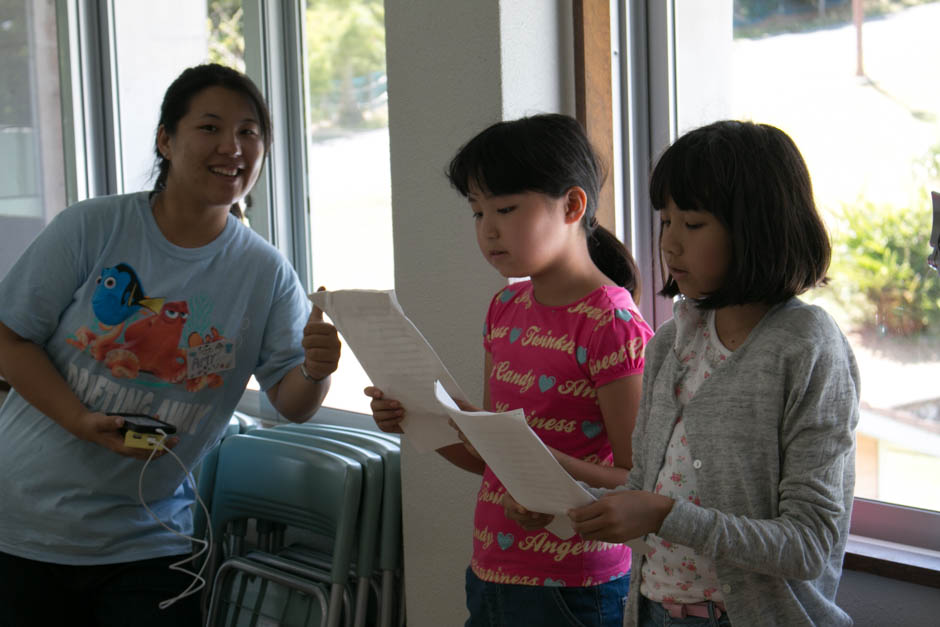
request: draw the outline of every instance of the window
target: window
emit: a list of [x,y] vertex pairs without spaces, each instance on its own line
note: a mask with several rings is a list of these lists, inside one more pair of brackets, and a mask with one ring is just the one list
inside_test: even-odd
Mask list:
[[57,29],[54,3],[28,0],[10,0],[0,5],[0,75],[3,79],[0,89],[0,161],[4,164],[0,171],[0,279],[6,274],[28,245],[42,229],[66,205],[64,163],[62,157],[62,116],[60,107]]
[[[721,0],[707,3],[674,0],[639,16],[645,21],[639,29],[629,18],[637,18],[637,3],[624,3],[628,36],[647,36],[650,59],[647,101],[651,128],[648,148],[654,157],[678,134],[716,119],[739,118],[774,124],[793,137],[809,165],[818,204],[832,236],[834,248],[829,287],[812,291],[805,297],[832,312],[852,344],[862,376],[862,409],[858,431],[856,497],[884,502],[858,503],[852,529],[893,534],[882,538],[937,549],[936,533],[924,532],[922,521],[907,529],[899,520],[910,513],[918,518],[940,509],[940,277],[926,266],[931,220],[930,189],[940,189],[940,100],[935,82],[924,79],[940,60],[928,26],[940,20],[940,3],[773,0]],[[853,4],[863,6],[863,14],[853,15]],[[875,516],[859,524],[858,516]]]
[[152,189],[154,178],[154,140],[162,97],[168,86],[185,68],[212,60],[226,63],[244,71],[243,49],[244,45],[240,30],[241,2],[212,0],[206,3],[177,0],[155,3],[144,0],[123,0],[114,4],[113,11],[117,100],[118,163],[120,187],[117,191],[132,192]]
[[[314,285],[331,289],[393,289],[394,281],[388,117],[385,59],[384,1],[380,0],[306,0],[307,119],[306,135],[310,216],[310,241]],[[370,382],[350,349],[346,346],[326,400],[328,406],[369,413],[368,400],[361,391]]]
[[[59,8],[68,18],[75,91],[75,155],[72,162],[79,183],[69,202],[96,195],[152,189],[155,174],[153,145],[162,94],[183,68],[210,61],[237,68],[251,76],[267,99],[275,123],[273,146],[246,213],[249,225],[291,259],[305,287],[390,289],[393,284],[393,268],[383,4],[380,0],[317,0],[270,3],[257,0],[171,0],[158,5],[142,0],[69,5]],[[327,402],[332,406],[367,411],[368,403],[361,390],[369,381],[348,349]],[[271,413],[254,382],[241,408],[254,413]],[[35,194],[22,193],[20,213],[34,212]],[[35,143],[22,142],[18,163],[37,153]],[[14,3],[22,15],[38,12],[33,3]],[[26,60],[16,67],[24,76],[36,70]],[[46,223],[33,218],[33,236]],[[0,220],[5,220],[6,205],[1,205]]]

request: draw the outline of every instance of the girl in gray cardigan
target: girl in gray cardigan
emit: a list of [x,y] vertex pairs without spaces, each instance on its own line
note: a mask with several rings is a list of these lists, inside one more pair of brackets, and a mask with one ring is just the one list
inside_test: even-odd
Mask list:
[[824,281],[830,257],[830,243],[814,202],[807,167],[793,141],[777,128],[745,122],[723,121],[692,131],[673,144],[660,159],[652,175],[650,196],[661,217],[660,251],[667,274],[662,294],[677,297],[673,318],[659,329],[647,348],[642,400],[633,437],[633,467],[624,490],[606,492],[596,503],[569,512],[577,531],[586,539],[620,542],[643,535],[651,549],[643,559],[635,559],[625,624],[660,625],[681,617],[683,625],[848,625],[853,621],[834,603],[848,531],[854,488],[854,430],[858,419],[859,377],[853,354],[843,335],[828,313],[795,297]]

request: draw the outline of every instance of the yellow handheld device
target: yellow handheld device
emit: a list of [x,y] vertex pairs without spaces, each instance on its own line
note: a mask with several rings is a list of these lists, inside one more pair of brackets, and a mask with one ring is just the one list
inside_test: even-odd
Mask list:
[[134,448],[149,449],[156,448],[158,443],[163,436],[157,431],[159,430],[168,435],[176,433],[176,427],[145,414],[135,413],[112,413],[108,415],[120,416],[124,418],[124,425],[120,431],[124,434],[126,446]]

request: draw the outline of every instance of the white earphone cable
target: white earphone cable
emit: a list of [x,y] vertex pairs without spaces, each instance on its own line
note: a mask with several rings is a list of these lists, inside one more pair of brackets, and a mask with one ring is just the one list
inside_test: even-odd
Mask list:
[[[176,535],[202,546],[199,550],[192,555],[170,565],[169,569],[191,575],[193,579],[189,586],[178,595],[160,602],[159,609],[165,609],[177,601],[193,594],[205,587],[206,581],[203,574],[210,561],[213,540],[210,514],[208,509],[198,492],[198,487],[192,474],[178,456],[170,449],[162,445],[167,436],[163,430],[157,429],[160,438],[148,438],[149,443],[156,445],[141,470],[138,482],[138,496],[141,504],[152,518],[164,528]],[[207,524],[207,539],[201,539],[186,535],[170,527],[158,518],[143,499],[143,479],[146,468],[154,457],[156,452],[161,450],[170,454],[180,464],[192,486],[197,501],[205,513]],[[197,560],[208,552],[197,574],[183,567],[183,565]]]

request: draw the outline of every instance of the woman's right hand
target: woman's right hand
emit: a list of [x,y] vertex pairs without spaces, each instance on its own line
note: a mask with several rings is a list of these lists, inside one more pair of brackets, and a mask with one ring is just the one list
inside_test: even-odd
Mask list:
[[372,399],[370,405],[375,423],[381,431],[389,433],[403,433],[400,423],[404,416],[404,409],[397,400],[384,398],[383,392],[378,387],[370,386],[364,389],[364,394]]
[[[80,439],[95,443],[113,452],[123,456],[141,460],[145,460],[151,457],[152,450],[139,448],[129,447],[124,444],[125,437],[120,431],[124,424],[124,418],[97,412],[86,411],[73,418],[69,425],[69,430]],[[165,439],[164,446],[169,449],[174,447],[179,441],[178,437],[172,436]],[[153,455],[154,459],[166,454],[164,450],[158,450]]]

